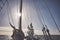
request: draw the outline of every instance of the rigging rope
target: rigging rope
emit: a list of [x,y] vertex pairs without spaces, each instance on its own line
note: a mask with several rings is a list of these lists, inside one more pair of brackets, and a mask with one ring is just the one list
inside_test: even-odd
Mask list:
[[[26,21],[27,25],[31,24],[29,22],[29,15],[28,11],[26,12],[25,21],[27,18],[27,23]],[[26,8],[27,10],[27,7]]]
[[7,1],[8,0],[5,0],[5,2],[4,4],[2,0],[1,1],[3,5],[4,6],[0,7],[0,13],[1,11],[5,5]]
[[[43,26],[43,28],[42,31],[45,38],[45,40],[47,40],[48,39],[48,35],[50,38],[52,37],[50,36],[49,29],[48,29],[43,17],[43,15],[41,14],[41,11],[40,11],[40,16],[38,15],[38,18],[41,17],[42,19],[41,19],[41,22]],[[37,9],[36,9],[37,10]],[[40,10],[41,10],[41,9]],[[47,31],[48,30],[48,31]]]
[[43,26],[47,24],[45,22],[42,14],[40,10],[40,16],[42,19],[41,20],[43,24]]
[[[43,26],[42,26],[42,30],[45,40],[47,40],[48,37],[47,37],[47,33],[46,33],[47,32],[46,29],[48,29],[46,28],[47,25],[45,24],[45,22],[40,10],[40,14],[41,16],[40,17],[43,19],[40,19],[40,20]],[[39,15],[38,15],[38,18],[39,18]],[[43,21],[43,22],[42,22]],[[44,22],[44,23],[43,23]]]
[[[54,23],[59,27],[56,22]],[[53,9],[54,13],[55,13],[54,7]],[[60,28],[59,31],[60,33]]]
[[[32,23],[32,17],[30,13],[31,13],[31,11],[30,8],[33,8],[28,6],[29,10],[30,11],[29,14],[27,14],[27,16],[29,20],[28,21],[30,21],[30,23],[29,24]],[[29,4],[30,5],[30,4]],[[28,15],[29,15],[29,16]]]
[[[9,23],[11,23],[12,20],[12,23],[15,27],[13,19],[11,14],[10,7],[8,7],[9,5],[9,4],[8,0],[7,1],[7,7],[8,9],[7,12]],[[11,16],[9,18],[9,14]],[[11,17],[11,20],[10,22],[10,18]]]
[[[45,31],[46,27],[45,25],[46,25],[42,14],[41,11],[37,11],[37,9],[36,9],[38,17],[41,22],[42,26],[42,30],[45,40],[46,40],[47,36],[46,29]],[[39,17],[38,12],[40,12],[40,16]],[[40,10],[41,10],[41,9],[40,8]]]
[[50,14],[56,26],[58,31],[60,32],[59,28],[51,12],[48,6],[46,1],[44,0],[47,8],[48,8]]
[[[29,19],[31,24],[32,23],[32,19],[30,14]],[[31,13],[31,12],[30,11],[30,13]]]
[[[40,11],[40,17],[37,12],[36,14],[38,15],[38,19],[42,22],[41,23],[43,26],[43,28],[45,24],[46,25],[42,14],[40,10],[39,13]],[[36,10],[38,13],[37,9]],[[42,19],[41,20],[41,18],[42,18]]]

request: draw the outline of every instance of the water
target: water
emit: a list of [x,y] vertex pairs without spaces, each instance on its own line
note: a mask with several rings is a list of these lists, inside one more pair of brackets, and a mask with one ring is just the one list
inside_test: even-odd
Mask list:
[[0,40],[8,40],[9,38],[9,36],[7,35],[0,35]]
[[[0,40],[11,40],[10,37],[11,36],[5,35],[0,35]],[[51,35],[52,39],[55,40],[60,40],[60,35]],[[43,35],[39,35],[37,36],[41,38],[38,40],[44,40]],[[26,40],[26,39],[25,38],[25,40]]]

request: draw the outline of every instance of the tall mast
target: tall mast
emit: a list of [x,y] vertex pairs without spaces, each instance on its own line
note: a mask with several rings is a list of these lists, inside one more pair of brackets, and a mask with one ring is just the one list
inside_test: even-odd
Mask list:
[[20,2],[20,15],[21,13],[20,17],[19,22],[20,20],[19,25],[19,29],[22,29],[22,0]]

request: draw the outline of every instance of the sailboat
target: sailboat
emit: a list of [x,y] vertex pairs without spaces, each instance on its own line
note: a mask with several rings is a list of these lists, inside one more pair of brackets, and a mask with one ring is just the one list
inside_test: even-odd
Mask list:
[[[22,30],[22,1],[24,1],[22,0],[20,1],[20,17],[19,17],[19,28],[17,32],[15,31],[17,33],[19,32],[21,37],[23,38],[21,40],[24,40],[26,38],[27,40],[54,40],[51,37],[49,29],[48,29],[46,24],[43,24],[43,22],[42,22],[43,27],[42,27],[43,29],[42,29],[42,32],[43,32],[43,38],[39,38],[38,36],[37,37],[34,35],[34,30],[32,25],[32,22],[30,23],[30,27],[28,26],[28,30],[30,30],[28,31],[28,36],[25,37],[24,34],[23,30]],[[59,28],[58,27],[57,23],[56,22],[52,14],[51,14],[50,9],[48,8],[48,5],[46,5],[50,13],[50,14],[59,32],[60,32]],[[10,26],[15,30],[17,30],[15,27],[15,26],[12,25],[11,22],[9,21]],[[16,34],[13,32],[13,35],[19,35],[19,34]],[[42,15],[42,18],[44,22],[44,19]],[[13,40],[14,40],[14,38],[15,36],[13,36]],[[1,7],[0,11],[3,8]],[[8,4],[8,1],[6,0]],[[8,15],[8,18],[9,18],[9,15]],[[9,19],[10,20],[10,19]],[[21,32],[20,31],[21,31]],[[16,36],[17,37],[17,36]]]

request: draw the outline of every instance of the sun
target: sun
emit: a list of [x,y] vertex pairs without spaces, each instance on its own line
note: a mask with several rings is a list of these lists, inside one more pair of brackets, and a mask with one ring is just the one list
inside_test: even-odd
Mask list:
[[19,13],[16,15],[20,17],[21,15],[21,13]]

